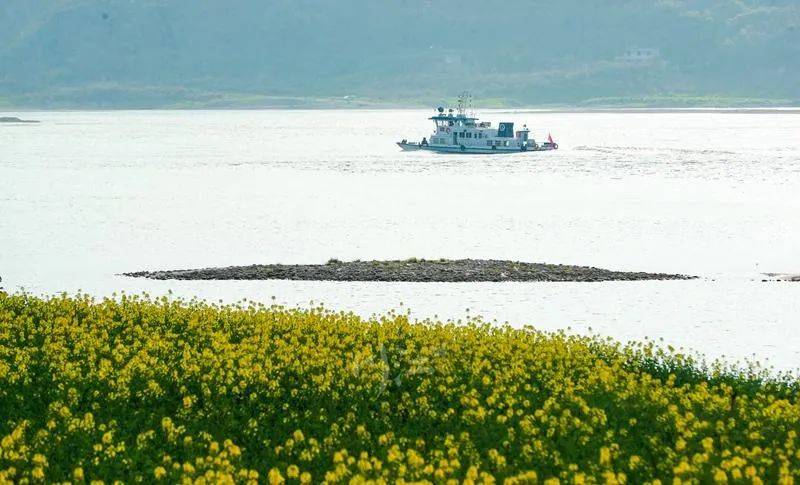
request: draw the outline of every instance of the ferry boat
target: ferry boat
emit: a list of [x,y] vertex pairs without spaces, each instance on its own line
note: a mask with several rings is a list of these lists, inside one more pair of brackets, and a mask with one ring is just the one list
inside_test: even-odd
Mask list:
[[459,99],[457,111],[450,109],[445,113],[444,107],[437,107],[437,114],[428,119],[435,123],[435,130],[429,138],[424,138],[419,142],[410,142],[405,139],[396,143],[402,150],[424,150],[451,153],[515,153],[527,151],[546,151],[558,149],[558,145],[553,141],[552,136],[548,135],[548,140],[540,144],[530,135],[530,131],[525,124],[521,130],[514,131],[514,122],[500,122],[495,129],[490,122],[481,122],[473,116],[467,116],[465,106],[467,95],[461,95]]

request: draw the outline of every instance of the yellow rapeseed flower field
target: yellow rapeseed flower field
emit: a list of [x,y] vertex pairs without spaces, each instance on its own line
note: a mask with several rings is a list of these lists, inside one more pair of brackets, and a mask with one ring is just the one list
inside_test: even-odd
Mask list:
[[0,482],[122,482],[407,483],[792,483],[800,477],[800,408],[796,377],[770,374],[756,368],[737,371],[719,366],[704,367],[688,357],[647,344],[620,345],[609,340],[486,325],[478,321],[464,323],[411,322],[406,315],[391,314],[369,320],[317,308],[302,310],[248,303],[229,305],[124,296],[99,301],[85,295],[45,298],[0,293]]

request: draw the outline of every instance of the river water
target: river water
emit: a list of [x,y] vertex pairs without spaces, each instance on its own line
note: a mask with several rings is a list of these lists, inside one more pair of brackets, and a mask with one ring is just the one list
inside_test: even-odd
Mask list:
[[[400,309],[420,318],[458,319],[481,314],[486,320],[630,340],[647,338],[730,361],[754,358],[778,369],[800,368],[800,284],[761,281],[763,272],[800,273],[800,115],[795,112],[577,113],[490,110],[480,113],[485,120],[527,123],[540,141],[550,132],[562,148],[556,152],[485,156],[400,152],[393,141],[429,136],[431,125],[424,110],[324,111],[256,111],[10,112],[41,124],[0,124],[0,275],[7,290],[24,289],[35,294],[84,291],[103,297],[122,290],[235,301],[244,298],[304,307],[313,302],[366,315]],[[331,259],[486,258],[587,265],[619,270],[685,273],[703,277],[695,281],[584,283],[355,283],[270,281],[168,282],[131,279],[117,275],[126,271],[267,263],[316,263]]]

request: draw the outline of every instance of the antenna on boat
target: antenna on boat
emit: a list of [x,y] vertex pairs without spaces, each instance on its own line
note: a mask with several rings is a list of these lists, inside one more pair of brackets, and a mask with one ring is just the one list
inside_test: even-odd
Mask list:
[[458,115],[466,116],[469,112],[470,116],[474,116],[474,112],[472,100],[472,94],[468,91],[464,90],[458,97],[458,109],[457,111]]
[[472,94],[468,91],[462,91],[458,96],[458,114],[464,116],[468,115],[474,117],[475,115],[475,110],[472,105]]

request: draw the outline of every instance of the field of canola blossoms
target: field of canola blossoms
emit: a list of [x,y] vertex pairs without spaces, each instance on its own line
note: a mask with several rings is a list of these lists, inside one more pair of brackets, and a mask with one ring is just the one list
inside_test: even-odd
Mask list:
[[699,368],[691,359],[644,344],[623,346],[607,340],[489,326],[476,321],[461,325],[430,322],[411,323],[406,315],[392,314],[370,320],[318,308],[303,310],[247,303],[231,306],[126,296],[98,301],[84,295],[44,298],[0,293],[0,482],[106,481],[317,483],[409,482],[460,483],[792,483],[800,477],[800,409],[797,380],[789,375],[769,377],[765,372]]

